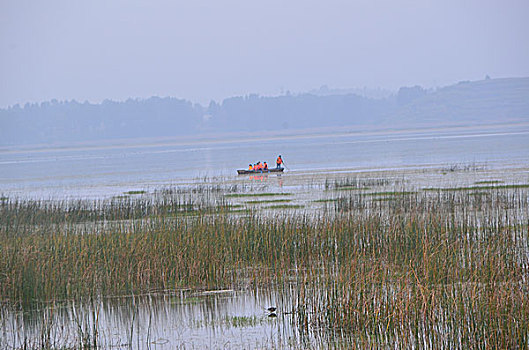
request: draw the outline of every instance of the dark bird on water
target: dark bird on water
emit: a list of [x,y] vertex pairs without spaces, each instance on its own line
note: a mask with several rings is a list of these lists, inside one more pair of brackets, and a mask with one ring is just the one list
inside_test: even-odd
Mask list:
[[276,307],[270,307],[267,309],[269,312],[273,312],[272,313],[276,311]]

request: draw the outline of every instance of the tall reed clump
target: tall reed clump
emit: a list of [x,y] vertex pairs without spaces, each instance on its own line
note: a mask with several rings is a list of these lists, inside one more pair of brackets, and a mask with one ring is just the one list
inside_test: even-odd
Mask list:
[[[529,233],[527,218],[529,199],[527,190],[502,188],[478,194],[458,191],[387,192],[388,200],[382,201],[353,191],[336,202],[336,215],[286,214],[272,217],[257,213],[245,216],[228,214],[229,205],[207,191],[207,200],[175,194],[163,198],[115,203],[92,203],[85,212],[62,204],[49,210],[53,218],[33,217],[47,208],[48,203],[14,202],[3,203],[0,227],[0,295],[3,300],[23,305],[67,298],[149,292],[179,288],[235,288],[272,284],[278,287],[296,281],[297,297],[293,311],[296,326],[303,332],[339,331],[348,334],[357,347],[398,345],[404,347],[527,347],[529,343]],[[179,215],[186,206],[194,215]]]
[[326,260],[336,259],[337,263],[325,268],[307,282],[299,285],[297,303],[297,325],[307,332],[316,329],[337,329],[350,334],[357,347],[376,346],[468,348],[473,347],[515,348],[529,345],[529,238],[526,213],[529,202],[526,191],[500,191],[477,195],[460,193],[414,194],[403,198],[399,196],[388,202],[369,202],[357,195],[349,199],[354,217],[341,218],[332,222],[324,232],[333,232],[329,237],[335,244]]

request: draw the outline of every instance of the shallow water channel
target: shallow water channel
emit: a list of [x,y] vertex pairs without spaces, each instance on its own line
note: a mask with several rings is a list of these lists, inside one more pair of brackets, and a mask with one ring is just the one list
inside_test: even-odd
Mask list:
[[[138,296],[110,297],[82,302],[67,301],[26,312],[16,312],[4,309],[1,324],[1,349],[24,348],[64,348],[88,346],[96,346],[100,348],[146,349],[205,348],[302,348],[305,341],[313,345],[325,341],[316,335],[300,334],[295,325],[294,301],[295,297],[295,287],[278,290],[266,290],[262,289],[238,291],[232,290],[197,291],[183,290],[171,293],[163,293]],[[267,310],[272,307],[278,308],[273,313]]]

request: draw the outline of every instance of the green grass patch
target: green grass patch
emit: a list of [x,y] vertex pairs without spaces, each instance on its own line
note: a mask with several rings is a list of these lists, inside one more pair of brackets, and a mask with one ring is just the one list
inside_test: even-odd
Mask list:
[[203,300],[198,297],[194,296],[190,296],[192,297],[178,298],[178,302],[179,300],[181,304],[197,304],[201,302]]
[[331,199],[322,199],[314,200],[311,202],[318,203],[322,203],[337,202],[338,200],[337,198],[333,198]]
[[400,191],[402,192],[394,191],[388,191],[384,192],[379,192],[367,193],[364,195],[373,196],[402,196],[416,194],[416,192],[406,191]]
[[233,209],[235,210],[231,210],[229,211],[230,215],[232,213],[243,213],[250,214],[252,211],[248,209]]
[[282,205],[273,205],[265,207],[265,209],[300,209],[306,207],[303,205],[293,205],[286,204]]
[[125,192],[124,193],[124,194],[129,195],[133,195],[146,194],[146,191],[142,190],[133,190]]
[[373,201],[380,202],[386,202],[393,201],[397,198],[393,197],[383,197],[379,198],[374,198]]
[[235,198],[254,197],[262,197],[281,196],[289,196],[293,194],[289,193],[235,193],[233,194],[226,194],[225,197],[230,198]]
[[475,191],[473,190],[480,191],[484,190],[505,189],[512,189],[525,188],[529,188],[529,184],[512,184],[514,185],[482,186],[470,186],[464,187],[442,188],[425,188],[422,190],[429,191]]
[[118,195],[114,196],[111,198],[120,200],[125,199],[129,199],[131,198],[127,195]]
[[368,190],[371,188],[369,187],[365,187],[347,186],[343,186],[341,187],[337,187],[333,190],[338,191],[351,191],[364,190]]
[[484,185],[488,184],[490,185],[503,183],[503,181],[497,180],[484,180],[482,181],[478,181],[474,183],[477,185]]
[[259,319],[255,316],[247,317],[249,316],[226,316],[224,320],[226,324],[227,324],[233,327],[242,327],[240,328],[247,327],[253,327],[260,324],[261,323],[260,319]]
[[273,199],[269,200],[254,200],[244,202],[247,204],[255,204],[274,203],[287,203],[293,201],[290,199]]

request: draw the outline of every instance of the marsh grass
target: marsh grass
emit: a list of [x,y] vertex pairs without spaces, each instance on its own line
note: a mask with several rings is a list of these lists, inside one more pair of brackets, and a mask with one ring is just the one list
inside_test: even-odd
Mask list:
[[479,186],[467,186],[459,187],[437,188],[425,188],[422,190],[429,191],[466,191],[493,190],[508,189],[512,189],[529,188],[529,184],[511,184],[509,185],[501,185]]
[[275,199],[271,200],[256,200],[246,201],[243,203],[248,204],[258,204],[277,203],[287,203],[293,201],[290,199]]
[[263,193],[238,193],[226,194],[225,197],[228,198],[236,198],[255,197],[261,197],[282,196],[290,196],[293,194],[291,193],[275,193],[265,192]]
[[338,198],[331,198],[327,199],[322,199],[314,200],[311,202],[316,203],[329,203],[338,201]]
[[408,191],[387,191],[383,192],[373,192],[365,193],[366,196],[403,196],[416,194],[416,192]]
[[[295,288],[292,313],[294,326],[301,332],[337,332],[349,335],[354,347],[462,347],[523,348],[529,345],[529,268],[528,185],[488,186],[486,193],[441,190],[412,192],[400,189],[384,192],[391,200],[378,201],[375,195],[352,191],[329,203],[334,215],[287,212],[274,216],[250,210],[245,216],[229,214],[233,211],[222,190],[203,188],[185,191],[170,189],[147,198],[139,197],[121,200],[68,202],[9,200],[0,202],[0,297],[4,303],[25,309],[62,300],[75,300],[110,295],[148,294],[158,290],[249,288],[272,285],[278,288]],[[267,209],[302,209],[297,204],[267,207]],[[83,329],[82,333],[90,343],[90,329]],[[193,213],[189,217],[178,213]]]
[[227,316],[224,318],[224,322],[229,326],[237,328],[241,328],[254,327],[257,325],[261,324],[263,322],[262,318],[259,318],[255,316]]
[[333,180],[327,179],[324,184],[324,190],[345,190],[366,189],[370,187],[375,187],[395,185],[401,181],[397,180],[388,178],[370,178],[360,177],[352,176],[354,177],[349,177],[334,179]]
[[144,190],[133,190],[125,192],[124,193],[124,194],[129,195],[137,195],[144,194],[148,193]]
[[276,209],[274,210],[281,209],[301,209],[305,207],[304,205],[294,204],[279,204],[277,205],[272,205],[264,207],[266,209]]
[[480,181],[476,181],[475,184],[478,185],[483,185],[488,184],[490,185],[503,183],[503,181],[499,180],[484,180]]

